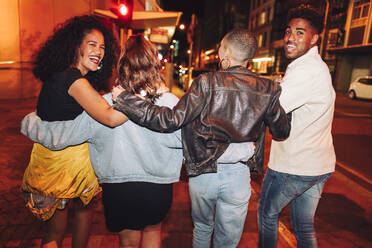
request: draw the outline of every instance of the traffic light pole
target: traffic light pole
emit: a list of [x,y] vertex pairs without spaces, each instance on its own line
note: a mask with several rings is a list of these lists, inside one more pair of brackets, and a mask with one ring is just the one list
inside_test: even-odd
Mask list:
[[326,6],[324,20],[324,24],[321,36],[321,42],[319,52],[322,58],[325,59],[327,42],[326,34],[327,36],[327,23],[329,8],[330,3],[329,0],[326,0]]
[[189,54],[188,69],[188,75],[187,90],[190,86],[189,83],[192,77],[192,69],[191,71],[192,63],[192,58],[193,46],[193,42],[191,42],[189,48],[190,53]]
[[188,40],[190,44],[189,51],[190,51],[189,55],[188,72],[188,76],[187,89],[190,87],[189,83],[192,77],[192,69],[191,71],[192,63],[193,45],[193,36],[195,24],[195,14],[192,14],[191,19],[191,21],[188,32]]
[[132,34],[132,29],[124,28],[125,27],[120,27],[120,47],[123,48],[125,43],[127,40]]

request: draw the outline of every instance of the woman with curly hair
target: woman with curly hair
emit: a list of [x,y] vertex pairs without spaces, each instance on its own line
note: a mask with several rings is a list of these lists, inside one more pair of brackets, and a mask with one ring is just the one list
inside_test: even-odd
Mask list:
[[[128,120],[125,116],[112,108],[97,91],[103,89],[112,75],[113,64],[116,63],[118,46],[112,32],[101,22],[93,16],[78,16],[68,20],[62,25],[58,26],[38,52],[34,63],[33,74],[43,82],[37,105],[37,113],[44,121],[60,121],[73,120],[84,110],[96,120],[108,126],[117,126]],[[25,171],[21,188],[27,202],[27,206],[35,216],[47,223],[46,233],[42,241],[42,247],[57,247],[61,245],[67,224],[67,203],[72,200],[75,214],[72,241],[72,247],[85,247],[87,243],[91,217],[89,204],[94,196],[101,190],[89,159],[88,144],[84,143],[58,151],[52,151],[35,142],[29,164]]]
[[[102,187],[102,198],[106,223],[108,230],[119,234],[119,247],[161,248],[161,225],[170,208],[173,195],[173,183],[179,181],[181,167],[183,158],[180,131],[169,133],[157,133],[135,124],[130,121],[115,128],[110,128],[97,122],[85,112],[72,121],[63,121],[51,122],[41,121],[33,112],[25,117],[22,123],[21,132],[36,142],[39,142],[49,149],[57,150],[85,142],[89,143],[91,161],[95,172]],[[161,66],[157,48],[141,34],[130,37],[127,41],[118,64],[118,76],[117,83],[127,90],[144,98],[158,105],[172,107],[178,102],[178,98],[169,92],[160,73]],[[103,95],[108,102],[112,105],[111,94]]]

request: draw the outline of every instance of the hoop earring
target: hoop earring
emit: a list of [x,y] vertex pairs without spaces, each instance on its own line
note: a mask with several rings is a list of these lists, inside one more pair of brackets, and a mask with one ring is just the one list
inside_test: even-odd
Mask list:
[[[223,70],[228,69],[229,68],[231,63],[229,59],[222,58],[224,59],[220,60],[219,65],[219,67]],[[228,63],[227,66],[224,66],[223,63],[226,62]]]
[[103,66],[103,60],[101,60],[97,68],[97,70],[100,70]]

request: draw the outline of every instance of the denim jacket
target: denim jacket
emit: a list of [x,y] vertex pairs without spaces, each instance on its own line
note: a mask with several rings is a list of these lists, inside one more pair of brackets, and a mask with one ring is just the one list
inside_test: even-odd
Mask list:
[[[27,115],[22,122],[21,132],[36,142],[40,143],[46,147],[53,150],[59,150],[71,145],[76,145],[85,142],[89,143],[90,156],[93,167],[100,183],[117,183],[133,181],[138,181],[158,183],[172,183],[179,180],[180,172],[183,158],[182,153],[181,133],[178,131],[171,133],[161,133],[155,132],[137,125],[133,122],[129,121],[115,128],[111,128],[103,125],[96,121],[85,112],[84,112],[75,119],[71,121],[51,122],[41,121],[39,117],[34,113]],[[232,144],[219,161],[219,163],[235,163],[242,160],[246,160],[252,156],[254,149],[252,143],[244,143],[240,144]],[[170,93],[163,93],[156,103],[158,106],[167,106],[172,107],[178,102],[178,98]],[[103,97],[112,105],[111,94],[108,94]]]
[[230,143],[249,142],[255,141],[258,148],[253,160],[247,163],[251,170],[258,171],[263,169],[264,154],[263,145],[266,126],[274,139],[285,139],[289,136],[290,128],[290,122],[284,110],[280,105],[279,98],[281,91],[281,87],[270,80],[258,77],[246,68],[239,66],[234,66],[225,70],[203,74],[194,80],[187,94],[184,95],[173,109],[156,106],[126,91],[120,94],[117,98],[114,108],[122,112],[135,122],[156,131],[171,132],[175,130],[182,129],[183,152],[185,160],[185,165],[188,175],[193,176],[217,171],[218,158],[224,153]]

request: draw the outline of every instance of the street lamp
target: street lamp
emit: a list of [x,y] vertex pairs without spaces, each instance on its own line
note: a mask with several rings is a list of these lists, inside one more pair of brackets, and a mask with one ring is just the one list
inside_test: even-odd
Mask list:
[[185,25],[184,24],[180,24],[179,27],[179,29],[183,31],[184,29],[185,31]]

